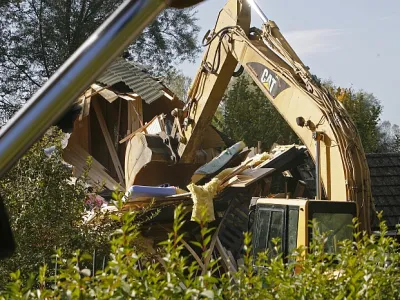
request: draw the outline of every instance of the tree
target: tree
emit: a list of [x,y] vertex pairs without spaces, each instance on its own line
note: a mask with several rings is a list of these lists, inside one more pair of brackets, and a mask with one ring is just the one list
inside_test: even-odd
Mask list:
[[379,140],[380,136],[379,129],[380,116],[382,111],[382,107],[379,100],[372,94],[364,91],[363,90],[355,91],[351,88],[346,89],[334,86],[331,82],[325,82],[325,84],[331,92],[344,106],[354,122],[361,139],[365,152],[377,152],[379,149]]
[[223,99],[223,123],[222,127],[224,132],[236,140],[242,140],[249,146],[256,146],[258,141],[261,141],[263,148],[270,148],[274,143],[283,144],[298,143],[299,141],[296,135],[258,87],[253,82],[249,76],[245,74],[236,79],[228,90]]
[[[15,106],[27,100],[90,35],[123,0],[58,0],[54,1],[34,0],[21,0],[2,3],[0,11],[0,107],[8,117],[15,111]],[[155,74],[165,73],[171,68],[173,64],[185,60],[193,60],[198,52],[197,37],[199,28],[196,24],[195,11],[188,9],[184,10],[170,9],[163,12],[156,21],[147,28],[138,39],[137,43],[128,47],[129,53],[137,62],[151,66]]]
[[378,152],[400,152],[400,129],[398,125],[394,124],[392,125],[389,121],[385,121],[380,124],[378,128],[379,130],[379,141]]
[[197,20],[195,16],[196,12],[192,9],[186,9],[182,10],[176,9],[168,9],[163,12],[150,26],[146,28],[134,44],[128,47],[129,52],[135,61],[152,66],[152,74],[163,75],[175,70],[173,66],[184,61],[194,62],[196,57],[200,50],[197,40],[197,36],[199,31],[199,26],[195,25]]
[[184,75],[181,71],[175,69],[171,69],[168,73],[165,78],[164,82],[168,87],[175,95],[179,97],[179,99],[185,102],[186,102],[187,93],[188,93],[192,79],[189,77]]
[[224,106],[224,102],[221,102],[217,109],[217,110],[214,115],[212,120],[212,124],[216,129],[220,131],[224,131],[224,110],[225,110]]
[[[60,248],[69,253],[79,248],[92,252],[95,248],[100,253],[106,254],[108,250],[108,237],[112,229],[112,223],[107,222],[92,224],[82,224],[82,217],[87,206],[88,192],[85,177],[78,178],[75,182],[71,182],[71,169],[62,160],[61,135],[55,130],[51,135],[47,134],[44,138],[34,145],[24,157],[0,180],[0,187],[4,201],[10,216],[10,220],[16,243],[16,253],[9,259],[0,261],[0,286],[9,279],[8,275],[17,265],[26,276],[44,262],[49,262],[55,248]],[[52,146],[56,146],[56,150],[48,157],[43,150]]]

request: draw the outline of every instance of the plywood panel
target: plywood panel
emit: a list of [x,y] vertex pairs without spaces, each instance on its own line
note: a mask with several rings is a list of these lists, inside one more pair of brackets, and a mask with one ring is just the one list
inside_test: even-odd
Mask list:
[[90,153],[90,148],[91,150],[90,143],[91,145],[90,134],[90,121],[89,116],[87,116],[82,118],[80,121],[78,117],[74,122],[74,126],[72,134],[70,140],[70,142],[78,143],[86,152]]
[[137,100],[128,102],[128,105],[131,106],[130,112],[131,116],[131,132],[133,132],[142,127],[143,121],[143,112],[142,101],[139,97]]
[[[101,107],[97,101],[94,101],[93,104],[94,109],[96,113],[101,129],[102,132],[105,139],[106,145],[112,160],[114,167],[117,171],[117,175],[122,186],[124,183],[124,172],[120,162],[112,139],[101,109]],[[112,117],[109,118],[112,119]]]
[[[80,145],[70,142],[66,148],[63,153],[63,157],[65,161],[74,166],[74,176],[79,177],[83,172],[87,165],[86,162],[87,158],[91,155],[80,146]],[[88,175],[89,177],[89,183],[94,184],[101,184],[104,182],[105,187],[111,190],[114,190],[119,187],[119,184],[110,176],[105,168],[96,160],[92,157],[92,164]]]

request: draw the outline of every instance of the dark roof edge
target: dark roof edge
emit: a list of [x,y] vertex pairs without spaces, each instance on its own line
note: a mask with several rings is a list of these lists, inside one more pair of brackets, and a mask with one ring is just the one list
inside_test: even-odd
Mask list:
[[389,152],[385,153],[366,153],[366,156],[369,157],[390,157],[388,156],[393,157],[400,157],[400,153],[396,152]]

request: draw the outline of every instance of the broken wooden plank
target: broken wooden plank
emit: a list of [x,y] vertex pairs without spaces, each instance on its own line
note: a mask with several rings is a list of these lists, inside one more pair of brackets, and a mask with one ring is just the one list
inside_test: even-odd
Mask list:
[[[81,146],[74,142],[70,142],[63,152],[63,159],[74,167],[74,177],[80,177],[87,165],[87,158],[91,155],[84,150]],[[92,162],[90,170],[88,175],[89,183],[94,184],[98,184],[100,185],[104,183],[105,187],[110,190],[114,190],[118,189],[120,185],[108,174],[106,168],[103,167],[97,160],[92,157]]]
[[118,94],[119,97],[128,101],[138,101],[136,100],[141,99],[139,95],[137,94],[129,93],[127,94]]
[[118,99],[118,94],[108,88],[111,86],[106,86],[104,87],[95,83],[90,86],[95,92],[89,96],[92,97],[98,94],[104,98],[106,100],[111,103]]
[[79,99],[78,102],[80,102],[82,107],[82,109],[81,113],[79,117],[79,120],[82,120],[83,118],[88,116],[90,112],[91,96],[93,92],[92,88],[88,88],[84,93]]
[[276,169],[270,168],[264,168],[260,169],[251,169],[245,170],[236,176],[237,180],[230,184],[229,186],[235,188],[242,188],[246,187],[255,182],[263,178],[272,174],[275,170]]
[[204,273],[205,270],[205,267],[203,263],[200,258],[190,245],[183,239],[180,240],[185,247],[191,254],[195,259],[198,264]]
[[119,98],[120,97],[128,101],[128,112],[129,124],[130,132],[134,131],[144,126],[143,121],[143,112],[142,101],[141,97],[137,94],[131,93],[128,93],[124,94],[119,94]]
[[124,180],[124,172],[118,157],[118,155],[114,147],[114,145],[103,116],[100,105],[99,105],[98,101],[94,101],[93,106],[97,116],[106,144],[113,163],[118,177],[122,187],[125,183]]
[[202,274],[203,275],[205,275],[207,268],[212,256],[218,237],[219,232],[222,226],[222,224],[226,217],[226,211],[224,215],[224,216],[221,220],[216,230],[215,231],[211,240],[207,255],[205,258],[204,263],[204,268]]
[[220,180],[223,182],[225,182],[237,175],[241,173],[245,170],[249,168],[249,163],[250,165],[251,160],[248,161],[242,165],[237,166],[239,167],[234,168],[234,170],[229,174]]
[[122,102],[123,101],[119,100],[119,104],[118,115],[117,123],[116,138],[114,142],[114,146],[117,152],[118,152],[118,148],[119,144],[118,142],[120,137],[121,119],[122,109]]
[[103,87],[97,84],[92,84],[91,87],[95,92],[90,95],[89,97],[92,97],[98,94],[99,94],[106,100],[110,103],[114,102],[117,98],[118,100],[118,94],[113,91],[107,88],[111,87],[109,86]]
[[151,121],[147,123],[143,126],[131,133],[121,140],[118,142],[121,144],[129,140],[134,137],[136,133],[145,131],[148,126],[158,117],[156,115]]
[[143,111],[142,104],[142,99],[140,98],[135,101],[131,101],[127,103],[131,106],[134,113],[133,112],[132,119],[132,126],[131,124],[132,131],[134,131],[138,129],[144,125],[143,120],[143,114],[142,109]]
[[229,257],[229,256],[218,237],[216,241],[216,247],[220,255],[225,266],[225,270],[231,274],[234,281],[237,283],[237,280],[235,276],[237,270],[235,266]]

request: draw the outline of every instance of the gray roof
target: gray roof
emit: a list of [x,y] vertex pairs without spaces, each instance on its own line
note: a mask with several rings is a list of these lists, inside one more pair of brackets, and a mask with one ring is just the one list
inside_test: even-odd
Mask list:
[[164,95],[164,86],[158,81],[143,71],[136,65],[133,63],[119,57],[96,81],[100,83],[107,86],[111,86],[119,82],[123,82],[135,93],[141,96],[142,99],[148,104],[150,104]]
[[[376,210],[379,212],[383,210],[383,218],[390,230],[394,230],[396,228],[396,224],[400,224],[400,153],[383,153],[381,154],[368,154],[366,155],[371,177],[371,186]],[[378,224],[374,224],[375,228]]]

